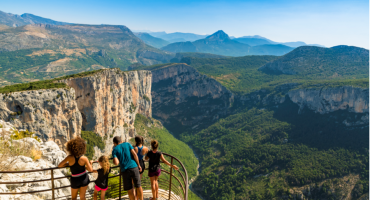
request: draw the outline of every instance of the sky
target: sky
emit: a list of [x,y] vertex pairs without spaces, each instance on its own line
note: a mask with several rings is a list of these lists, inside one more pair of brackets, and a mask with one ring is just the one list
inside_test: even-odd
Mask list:
[[369,49],[369,0],[243,0],[132,0],[128,1],[124,0],[65,0],[61,1],[49,0],[0,0],[0,10],[9,13],[18,14],[29,13],[58,21],[87,24],[105,24],[124,25],[133,30],[142,30],[174,32],[183,32],[201,34],[211,34],[219,30],[225,31],[228,35],[237,37],[253,35],[259,35],[277,42],[283,42],[302,41],[308,44],[319,44],[329,47],[340,45],[348,45],[361,47]]

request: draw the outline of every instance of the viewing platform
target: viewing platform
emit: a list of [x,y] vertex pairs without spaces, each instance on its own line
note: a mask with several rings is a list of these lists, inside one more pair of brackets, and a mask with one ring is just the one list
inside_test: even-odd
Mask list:
[[[29,189],[28,191],[20,191],[15,189],[10,192],[3,193],[0,189],[0,199],[6,197],[17,199],[29,199],[34,197],[34,199],[61,200],[67,200],[71,199],[70,193],[66,196],[60,196],[57,191],[60,190],[70,191],[70,185],[61,185],[58,181],[56,185],[55,181],[65,179],[69,180],[72,175],[55,175],[56,170],[66,169],[69,173],[69,167],[62,168],[52,168],[31,170],[19,171],[1,171],[0,176],[7,175],[11,176],[13,174],[24,174],[44,172],[46,175],[42,177],[36,176],[30,180],[14,182],[1,182],[0,178],[0,186],[5,185],[10,188],[14,185],[19,185],[26,186],[37,185],[43,182],[48,182],[50,187],[38,190]],[[161,174],[158,179],[159,187],[159,199],[164,200],[188,200],[188,174],[182,162],[175,157],[166,153],[162,153],[170,163],[178,166],[180,170],[175,170],[163,164],[161,166]],[[120,173],[120,165],[111,167],[113,172],[109,177],[109,187],[106,193],[105,199],[110,199],[114,200],[123,199],[129,199],[126,191],[123,191],[123,182]],[[148,162],[145,162],[146,167],[141,183],[143,190],[144,199],[147,200],[152,196],[150,180],[147,174]],[[86,193],[86,199],[93,199],[95,180],[91,175],[95,173],[89,172],[91,182]],[[100,192],[97,198],[100,199]],[[94,167],[95,170],[96,163]]]

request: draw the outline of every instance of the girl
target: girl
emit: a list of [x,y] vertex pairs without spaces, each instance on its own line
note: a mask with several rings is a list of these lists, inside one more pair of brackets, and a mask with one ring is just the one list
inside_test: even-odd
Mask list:
[[158,177],[159,177],[161,173],[160,164],[160,160],[167,165],[175,169],[176,171],[179,168],[175,165],[171,165],[168,161],[166,161],[164,157],[160,151],[158,151],[158,141],[152,139],[151,144],[152,150],[148,152],[146,156],[145,155],[145,160],[149,160],[149,172],[148,174],[150,178],[153,197],[151,198],[157,200],[158,198],[158,188],[159,190],[158,183]]
[[[108,188],[108,178],[109,174],[111,171],[109,160],[107,156],[101,156],[98,160],[98,162],[101,168],[97,170],[94,170],[93,173],[98,173],[98,176],[95,182],[94,199],[95,200],[97,200],[98,192],[101,191],[101,200],[104,200],[105,198],[105,193]],[[93,162],[94,161],[90,161],[91,165]]]
[[86,142],[80,137],[75,137],[66,143],[66,149],[69,154],[57,167],[63,167],[70,166],[70,170],[72,174],[71,181],[71,192],[72,200],[77,200],[77,195],[79,190],[80,196],[80,200],[86,200],[85,195],[87,187],[90,182],[89,177],[86,171],[92,172],[93,170],[91,165],[87,157],[83,156],[86,152]]
[[140,173],[140,179],[142,179],[142,175],[145,169],[145,164],[143,159],[145,154],[147,154],[148,150],[148,148],[143,145],[144,143],[144,138],[141,136],[136,136],[135,139],[136,144],[134,148],[134,149],[138,156],[139,161],[142,171]]

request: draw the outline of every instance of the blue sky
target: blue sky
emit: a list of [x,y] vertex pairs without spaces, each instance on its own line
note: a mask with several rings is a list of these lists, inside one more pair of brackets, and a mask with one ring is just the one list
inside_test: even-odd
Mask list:
[[132,0],[128,1],[122,0],[106,0],[102,1],[90,0],[65,0],[61,1],[47,0],[12,0],[6,1],[2,0],[0,10],[5,12],[17,14],[30,13],[59,21],[89,24],[110,24],[125,25],[133,30],[144,30],[174,32],[188,32],[200,34],[211,34],[218,30],[223,30],[231,36],[259,35],[278,42],[303,41],[309,44],[320,44],[329,47],[339,45],[349,45],[369,48],[369,1],[365,0],[309,0],[254,0],[250,1],[230,0],[226,1],[216,0]]

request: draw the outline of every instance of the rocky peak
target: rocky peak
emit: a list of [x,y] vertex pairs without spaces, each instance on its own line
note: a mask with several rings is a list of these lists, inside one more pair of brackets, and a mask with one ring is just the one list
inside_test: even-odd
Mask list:
[[224,31],[220,30],[211,35],[206,38],[206,39],[211,40],[223,40],[221,41],[225,40],[230,39],[229,37]]

